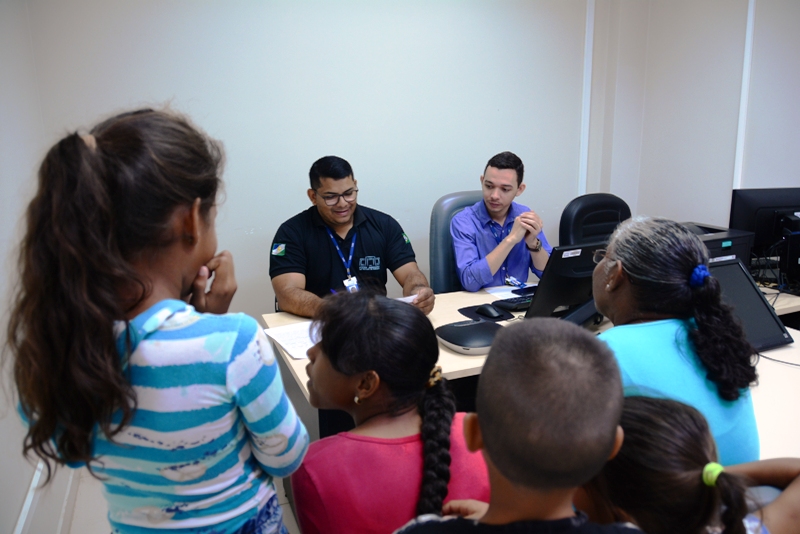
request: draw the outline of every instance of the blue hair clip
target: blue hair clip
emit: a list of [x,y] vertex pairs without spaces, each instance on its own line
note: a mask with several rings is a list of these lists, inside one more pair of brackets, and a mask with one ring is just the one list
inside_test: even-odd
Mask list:
[[693,270],[689,280],[689,285],[693,288],[697,288],[703,286],[706,278],[710,276],[709,270],[705,265],[701,264],[696,266]]

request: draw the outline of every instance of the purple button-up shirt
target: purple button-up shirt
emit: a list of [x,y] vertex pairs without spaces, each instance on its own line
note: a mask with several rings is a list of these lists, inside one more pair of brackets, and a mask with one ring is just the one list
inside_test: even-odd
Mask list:
[[[483,199],[472,206],[466,208],[453,217],[450,227],[458,273],[461,284],[468,291],[477,291],[483,287],[504,285],[507,273],[524,283],[527,279],[529,269],[540,278],[542,272],[534,267],[531,257],[524,240],[513,247],[500,269],[492,276],[486,257],[491,252],[498,246],[498,240],[507,236],[513,226],[516,217],[530,210],[528,207],[512,202],[503,227],[492,220],[486,208]],[[539,231],[538,237],[548,254],[552,251],[543,231]]]

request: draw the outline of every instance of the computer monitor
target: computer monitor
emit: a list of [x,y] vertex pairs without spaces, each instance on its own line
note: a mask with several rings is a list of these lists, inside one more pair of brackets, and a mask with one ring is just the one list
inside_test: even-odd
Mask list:
[[755,232],[752,253],[758,259],[751,262],[751,266],[772,268],[771,258],[780,256],[780,279],[774,280],[780,283],[800,281],[800,188],[776,188],[774,189],[740,189],[732,191],[731,211],[729,224],[730,228]]
[[759,351],[766,350],[793,342],[792,338],[781,321],[756,284],[750,274],[738,260],[724,261],[710,264],[710,272],[719,282],[721,289],[723,301],[733,307],[733,312],[739,319],[749,342]]
[[593,258],[594,252],[599,249],[603,249],[607,246],[604,240],[592,243],[564,246],[558,246],[553,249],[526,314],[525,318],[558,316],[560,312],[568,313],[572,309],[584,304],[592,299],[592,275],[595,265]]
[[783,240],[784,236],[784,229],[791,231],[800,231],[800,188],[776,188],[774,189],[736,189],[732,191],[731,209],[729,227],[736,229],[754,232],[753,254],[763,257],[770,247]]

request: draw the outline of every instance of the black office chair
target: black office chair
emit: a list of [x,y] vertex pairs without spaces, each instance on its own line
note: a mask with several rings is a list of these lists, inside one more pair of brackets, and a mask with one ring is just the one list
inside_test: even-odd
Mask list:
[[437,200],[432,209],[430,225],[430,247],[429,251],[430,271],[430,284],[435,294],[464,290],[457,275],[450,225],[451,218],[465,208],[483,199],[482,190],[451,193]]
[[614,195],[606,193],[592,193],[577,197],[567,204],[562,213],[559,230],[559,245],[570,245],[607,240],[619,223],[631,217],[631,210],[625,201]]
[[[631,217],[631,210],[625,201],[614,195],[606,193],[593,193],[580,196],[568,203],[562,213],[559,230],[559,245],[570,245],[602,241],[607,241],[619,223]],[[589,301],[571,311],[566,319],[577,324],[585,324],[589,322],[599,325],[604,317],[596,311],[593,298]]]

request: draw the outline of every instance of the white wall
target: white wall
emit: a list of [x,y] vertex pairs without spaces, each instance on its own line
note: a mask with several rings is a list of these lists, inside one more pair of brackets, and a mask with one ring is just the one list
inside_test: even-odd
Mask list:
[[307,207],[307,171],[313,161],[326,154],[337,154],[352,162],[360,187],[360,203],[394,214],[410,236],[423,271],[427,271],[429,216],[434,200],[451,191],[476,188],[485,162],[498,151],[515,150],[526,164],[528,189],[522,199],[539,210],[555,238],[561,209],[576,194],[577,184],[585,2],[581,0],[538,2],[388,2],[344,1],[332,3],[145,1],[104,2],[29,0],[45,134],[51,140],[76,127],[87,126],[109,112],[140,105],[167,102],[190,115],[213,136],[223,140],[227,148],[226,201],[218,219],[220,244],[233,252],[241,289],[231,307],[256,315],[273,310],[273,295],[268,275],[268,247],[279,223]]
[[757,0],[756,5],[752,68],[742,183],[744,188],[789,187],[800,187],[800,71],[800,3],[793,0]]
[[645,105],[639,196],[639,212],[664,216],[681,221],[695,221],[727,226],[734,162],[744,48],[747,6],[746,0],[704,0],[706,1],[658,2],[650,4]]
[[649,21],[650,3],[637,0],[600,0],[597,4],[596,17],[592,105],[592,132],[590,138],[590,191],[602,191],[614,194],[625,200],[634,214],[639,213],[639,185],[645,104]]
[[[4,344],[7,319],[7,295],[13,268],[11,252],[17,241],[15,225],[21,213],[21,201],[28,195],[41,143],[41,124],[36,95],[35,76],[30,46],[31,38],[25,2],[2,0],[0,4],[0,250],[3,272],[0,276],[0,294],[2,298],[0,310],[0,343]],[[0,481],[0,532],[9,534],[13,531],[33,471],[32,467],[21,459],[24,431],[14,407],[16,403],[9,378],[12,365],[4,361],[0,375],[2,390],[0,394]]]

